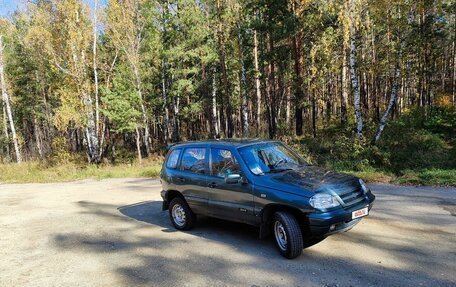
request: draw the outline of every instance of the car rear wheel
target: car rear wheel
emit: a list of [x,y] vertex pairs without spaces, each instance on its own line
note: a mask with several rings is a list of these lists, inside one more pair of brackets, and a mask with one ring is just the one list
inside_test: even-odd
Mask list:
[[179,197],[175,197],[177,198],[172,199],[169,206],[169,214],[171,221],[176,229],[181,230],[188,230],[193,227],[196,220],[196,217],[184,199]]
[[287,212],[277,212],[274,214],[273,227],[273,231],[277,247],[281,255],[289,259],[295,258],[301,255],[303,248],[303,242],[302,233],[298,222],[295,217],[291,214]]

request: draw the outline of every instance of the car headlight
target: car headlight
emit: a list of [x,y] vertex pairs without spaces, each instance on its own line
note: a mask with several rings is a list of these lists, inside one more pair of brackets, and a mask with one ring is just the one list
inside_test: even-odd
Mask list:
[[364,192],[364,193],[368,193],[369,192],[369,188],[366,186],[365,182],[361,179],[359,179],[359,182],[361,187]]
[[335,197],[330,194],[324,193],[317,193],[309,201],[311,206],[317,209],[326,209],[339,206],[340,204]]

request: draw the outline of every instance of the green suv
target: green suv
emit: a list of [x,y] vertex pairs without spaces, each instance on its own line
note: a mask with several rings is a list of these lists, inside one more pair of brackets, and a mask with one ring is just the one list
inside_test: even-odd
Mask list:
[[188,230],[194,226],[198,214],[258,226],[261,239],[272,233],[279,251],[286,258],[294,258],[300,255],[304,247],[320,241],[329,235],[349,230],[368,214],[373,204],[375,197],[361,179],[348,175],[329,171],[308,164],[294,151],[279,141],[244,139],[229,139],[179,143],[170,146],[160,175],[162,185],[163,211],[168,209],[172,224],[179,230]]

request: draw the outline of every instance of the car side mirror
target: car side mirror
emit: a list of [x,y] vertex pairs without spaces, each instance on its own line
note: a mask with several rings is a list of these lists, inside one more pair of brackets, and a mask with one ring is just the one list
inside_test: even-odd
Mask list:
[[225,183],[230,184],[236,184],[242,181],[242,176],[239,174],[230,174],[225,177]]

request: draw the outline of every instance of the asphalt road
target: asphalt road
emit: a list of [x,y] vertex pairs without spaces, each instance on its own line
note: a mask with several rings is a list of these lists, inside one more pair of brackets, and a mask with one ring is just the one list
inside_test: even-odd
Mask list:
[[375,184],[370,186],[378,198],[370,215],[349,232],[332,236],[320,243],[305,250],[302,256],[294,260],[286,260],[278,254],[272,240],[258,240],[256,228],[208,218],[201,219],[195,229],[189,232],[176,232],[169,222],[167,212],[161,212],[160,187],[158,181],[145,179],[117,179],[98,181],[84,181],[61,184],[0,185],[0,286],[383,286],[456,286],[456,188],[408,187]]

